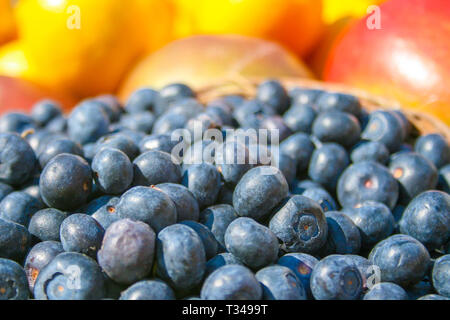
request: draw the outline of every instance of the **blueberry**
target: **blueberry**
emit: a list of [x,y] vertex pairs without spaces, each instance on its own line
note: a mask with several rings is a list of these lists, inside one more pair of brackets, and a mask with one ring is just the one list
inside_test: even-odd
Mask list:
[[309,88],[295,87],[290,90],[289,91],[289,95],[292,101],[292,104],[304,105],[307,104],[315,104],[317,100],[324,92],[323,90],[319,89]]
[[445,166],[444,166],[439,170],[438,187],[439,189],[448,193],[450,193],[450,164]]
[[[124,128],[122,128],[122,129],[115,132],[117,134],[121,134],[119,135],[124,136],[132,140],[135,145],[137,146],[139,145],[141,140],[145,137],[145,133],[128,129]],[[123,150],[121,151],[123,151],[128,154],[128,152],[126,152]]]
[[110,135],[104,136],[97,141],[95,145],[95,153],[101,152],[104,148],[111,148],[120,150],[126,154],[131,161],[135,159],[139,154],[139,149],[132,139],[126,135],[121,133],[116,133]]
[[404,131],[404,135],[403,136],[405,141],[408,138],[412,130],[412,125],[406,116],[403,111],[399,110],[392,110],[392,112],[400,121],[401,122],[403,131]]
[[94,142],[99,138],[107,133],[110,121],[106,113],[104,112],[102,103],[94,100],[86,100],[75,107],[69,116],[67,125],[68,127],[68,132],[69,136],[72,140],[81,144],[85,144],[90,142]]
[[148,224],[157,232],[168,226],[177,222],[177,215],[176,206],[167,194],[155,188],[145,187],[133,187],[122,195],[119,202],[116,207],[119,217],[123,219],[127,218],[132,220],[144,222]]
[[233,110],[237,108],[243,103],[245,102],[245,98],[243,96],[239,95],[235,95],[231,94],[231,95],[224,96],[220,98],[223,101],[230,106]]
[[0,183],[0,201],[1,201],[9,194],[15,190],[10,186],[1,182]]
[[143,112],[130,114],[126,114],[121,117],[119,124],[123,127],[130,130],[141,132],[147,134],[151,133],[152,131],[155,120],[155,116],[150,112],[147,111]]
[[238,123],[241,128],[246,129],[250,128],[257,129],[260,127],[261,122],[265,117],[275,115],[274,109],[268,105],[263,103],[256,100],[246,100],[239,108],[234,111],[233,115],[235,119]]
[[56,138],[57,139],[64,138],[64,134],[53,133],[49,131],[46,129],[41,129],[33,132],[29,134],[23,135],[22,136],[28,143],[35,153],[36,154],[38,154],[46,145],[49,142]]
[[314,146],[311,141],[309,135],[302,133],[296,133],[283,141],[280,145],[280,152],[289,155],[297,160],[298,164],[297,169],[297,174],[303,173],[308,167],[312,154],[314,150]]
[[31,236],[27,229],[22,225],[15,223],[11,221],[0,218],[0,258],[4,258],[19,261],[23,258],[28,250],[31,243]]
[[32,130],[36,129],[36,125],[31,117],[27,115],[20,113],[7,113],[0,117],[0,133],[16,133],[21,134],[26,132]]
[[209,276],[212,273],[216,270],[226,265],[243,265],[243,264],[237,257],[230,253],[226,252],[227,253],[221,253],[217,255],[211,259],[206,263],[205,277]]
[[306,104],[304,105],[293,105],[283,116],[284,121],[287,126],[294,132],[298,132],[311,133],[314,120],[315,120],[317,115],[315,109],[310,105]]
[[232,206],[232,200],[234,188],[228,186],[225,184],[223,184],[220,190],[217,201],[218,204],[227,204]]
[[319,183],[328,189],[333,190],[335,189],[340,176],[349,163],[349,158],[347,153],[343,147],[335,143],[325,143],[313,152],[309,165],[308,172],[309,177],[314,181]]
[[103,94],[96,97],[94,99],[102,103],[102,107],[105,112],[108,116],[111,123],[114,123],[118,121],[121,116],[123,112],[123,108],[118,98],[115,96],[111,94]]
[[344,208],[351,208],[365,201],[375,201],[383,203],[391,209],[395,208],[399,194],[399,188],[397,183],[387,168],[375,162],[369,161],[362,161],[354,164],[348,167],[342,174],[339,179],[337,189],[337,196],[340,203]]
[[212,164],[214,163],[215,152],[219,147],[219,145],[211,140],[203,140],[205,139],[194,142],[191,146],[190,145],[184,153],[183,162],[183,168],[185,169],[191,165],[200,164],[204,162]]
[[232,186],[236,185],[245,173],[253,167],[253,160],[249,150],[245,145],[237,141],[230,141],[217,146],[214,156],[215,164],[217,169],[221,174],[226,183]]
[[415,300],[425,295],[435,293],[435,291],[427,276],[423,279],[423,280],[413,285],[409,285],[408,287],[404,287],[408,295],[410,300]]
[[305,190],[310,189],[322,188],[322,186],[318,183],[311,180],[303,180],[299,181],[297,180],[293,182],[291,186],[291,193],[293,194],[297,194],[301,195]]
[[344,255],[330,255],[320,261],[315,267],[311,275],[311,290],[313,295],[316,300],[358,300],[363,292],[363,278],[360,271],[353,261],[353,260]]
[[369,292],[365,294],[363,300],[409,300],[408,295],[404,289],[398,285],[394,283],[387,282],[383,282],[377,284],[371,288]]
[[[284,140],[294,132],[287,126],[287,125],[282,117],[277,115],[273,115],[275,116],[270,116],[266,117],[261,121],[260,125],[260,129],[268,129],[268,141],[272,143],[277,143]],[[274,135],[276,132],[276,136]]]
[[192,140],[195,141],[201,140],[209,129],[217,129],[221,128],[222,124],[219,118],[215,118],[211,115],[203,112],[188,120],[185,127],[188,131]]
[[202,209],[215,204],[221,187],[221,179],[219,171],[212,165],[208,163],[203,163],[199,164],[194,164],[189,166],[185,171],[182,178],[182,184],[189,189],[197,200],[200,208]]
[[226,265],[213,272],[206,280],[203,284],[201,291],[201,296],[202,300],[258,300],[262,299],[263,293],[262,287],[252,272],[244,266],[238,265]]
[[[22,187],[21,191],[29,195],[35,199],[37,201],[38,201],[39,205],[42,209],[45,205],[43,201],[40,193],[39,184],[39,172],[36,172],[37,176],[33,176],[26,184],[22,185]],[[1,200],[1,195],[0,198]]]
[[216,118],[219,118],[221,123],[228,126],[233,126],[233,119],[232,112],[233,110],[229,105],[222,101],[213,101],[207,105],[205,112],[210,115]]
[[173,148],[180,142],[172,139],[170,134],[153,134],[148,136],[144,137],[140,143],[139,148],[141,153],[144,153],[148,151],[162,151],[171,154],[173,149]]
[[131,94],[126,103],[125,108],[126,112],[131,113],[139,113],[145,111],[154,111],[157,102],[159,98],[159,93],[151,88],[142,88],[137,90]]
[[377,162],[384,165],[389,161],[389,151],[383,143],[376,141],[363,141],[355,146],[352,151],[350,156],[353,163],[361,162],[366,161],[372,161]]
[[94,260],[85,255],[72,252],[68,253],[66,252],[60,254],[53,259],[47,266],[42,269],[37,278],[34,289],[34,297],[38,300],[97,300],[105,297],[105,279],[99,266]]
[[33,292],[34,286],[37,278],[42,269],[50,263],[56,256],[64,251],[64,250],[60,242],[54,241],[45,241],[37,244],[31,249],[26,258],[24,265],[24,269],[26,273],[29,287],[31,292]]
[[2,182],[14,186],[22,185],[32,174],[36,163],[36,157],[33,150],[26,141],[16,134],[8,133],[0,133],[0,182]]
[[427,191],[414,198],[406,208],[400,221],[400,231],[413,237],[422,242],[429,250],[438,249],[450,239],[450,198],[449,194],[439,191]]
[[94,213],[108,203],[115,197],[111,195],[102,195],[102,196],[95,198],[88,203],[76,210],[80,213],[84,213],[88,215],[93,215]]
[[258,281],[262,284],[264,300],[306,300],[307,298],[306,292],[301,281],[297,277],[289,268],[282,266],[275,266],[277,265],[267,267],[258,271],[255,276]]
[[67,218],[67,214],[63,212],[53,208],[49,208],[38,211],[34,214],[31,219],[28,228],[30,234],[34,236],[41,241],[60,241],[60,227],[63,221]]
[[394,232],[395,222],[393,215],[387,206],[382,203],[371,201],[365,201],[357,207],[346,210],[345,213],[359,229],[361,236],[361,243],[363,247],[370,248],[380,241],[390,236]]
[[19,192],[13,192],[7,195],[0,203],[0,217],[4,219],[12,221],[23,225],[26,227],[28,227],[29,222],[33,214],[42,208],[40,203],[36,199],[24,192],[17,191]]
[[389,169],[394,178],[399,182],[400,188],[400,200],[403,202],[408,202],[417,195],[427,190],[435,188],[437,186],[438,174],[435,166],[428,160],[419,154],[411,152],[404,152],[392,156],[389,166]]
[[11,260],[0,258],[0,300],[27,300],[29,296],[28,284],[26,275],[23,269],[20,265],[15,262]]
[[41,175],[39,184],[42,197],[47,206],[62,210],[72,210],[78,208],[86,202],[92,187],[92,175],[90,166],[84,159],[78,156],[69,154],[60,154],[51,160],[44,169]]
[[94,178],[98,187],[99,187],[101,191],[107,194],[119,194],[127,190],[133,180],[133,166],[126,154],[117,149],[105,148],[96,154],[92,162],[92,167]]
[[275,206],[288,195],[289,188],[286,180],[280,170],[274,167],[260,166],[250,170],[244,175],[235,188],[233,196],[233,205],[236,211],[239,216],[250,217],[256,219],[256,220],[261,219],[268,215]]
[[50,100],[41,100],[33,105],[31,112],[31,116],[34,121],[40,126],[44,126],[48,124],[52,120],[57,117],[62,115],[62,111],[61,107],[57,102]]
[[49,121],[45,127],[46,130],[53,133],[61,133],[66,131],[68,126],[68,121],[66,117],[62,116],[58,116]]
[[437,169],[449,163],[450,163],[450,146],[442,135],[438,134],[431,134],[420,137],[416,142],[415,147],[415,151],[423,156],[433,163]]
[[237,219],[237,215],[234,209],[231,205],[223,204],[212,206],[201,212],[200,218],[200,222],[210,229],[215,238],[222,248],[223,250],[225,247],[225,241],[224,239],[226,231],[231,222]]
[[270,264],[274,263],[278,256],[279,247],[277,239],[274,233],[269,229],[250,218],[241,217],[231,222],[227,229],[224,237],[226,249],[246,265],[253,269],[257,270]]
[[340,212],[334,211],[325,213],[328,227],[328,232],[327,241],[320,251],[321,255],[324,256],[331,254],[358,254],[361,247],[361,237],[360,232],[354,222],[346,215]]
[[377,275],[378,275],[376,267],[366,258],[362,256],[358,255],[350,254],[344,255],[353,262],[359,270],[362,276],[363,282],[363,292],[367,292],[369,289],[368,287],[371,285],[375,285],[378,280]]
[[167,182],[174,183],[179,183],[181,179],[181,167],[177,164],[175,159],[170,154],[160,151],[148,151],[135,159],[133,163],[134,165],[134,185],[142,185],[149,186]]
[[73,214],[66,218],[62,223],[60,227],[60,237],[63,247],[66,252],[76,252],[85,254],[91,257],[95,258],[102,242],[105,231],[95,219],[85,214]]
[[177,216],[177,220],[178,222],[186,220],[190,220],[197,221],[200,215],[198,203],[193,194],[184,186],[179,184],[169,183],[155,185],[155,189],[158,189],[166,193],[176,206]]
[[316,104],[320,112],[337,111],[346,112],[352,114],[356,117],[359,117],[361,113],[361,104],[358,98],[352,95],[347,94],[343,93],[333,92],[325,92],[317,98]]
[[450,255],[448,254],[437,259],[435,263],[432,271],[432,275],[433,285],[435,289],[440,295],[450,298]]
[[402,286],[411,285],[419,282],[424,276],[427,271],[430,261],[430,256],[426,248],[418,240],[406,235],[394,235],[376,244],[370,253],[369,258],[370,262],[380,268],[382,282],[393,282]]
[[141,222],[135,222],[128,219],[124,219],[115,222],[109,226],[106,231],[100,251],[98,253],[98,260],[101,267],[112,280],[121,284],[132,284],[145,278],[150,272],[152,267],[155,254],[155,232],[147,225]]
[[293,157],[282,152],[274,151],[277,147],[272,145],[271,149],[272,161],[271,165],[278,168],[282,173],[288,183],[289,187],[295,180],[297,175],[297,171],[298,161]]
[[313,270],[319,261],[319,260],[312,256],[308,254],[304,253],[290,253],[284,255],[278,260],[277,264],[288,268],[295,274],[302,284],[308,297],[312,296],[310,285],[310,280],[311,274]]
[[193,229],[185,225],[177,224],[165,228],[157,235],[157,275],[168,282],[180,295],[184,295],[189,292],[201,283],[205,271],[206,263],[204,246],[200,237]]
[[175,294],[171,288],[164,282],[160,280],[157,279],[153,280],[144,280],[136,283],[131,286],[124,291],[120,296],[120,300],[175,300]]
[[404,132],[401,121],[396,115],[389,111],[379,111],[374,112],[370,114],[368,123],[361,135],[361,138],[372,141],[377,141],[383,143],[387,147],[390,152],[398,151],[403,141]]
[[195,97],[195,94],[191,88],[185,84],[181,83],[174,83],[166,86],[159,91],[161,97],[155,107],[156,107],[155,111],[158,116],[160,114],[173,103],[184,98],[191,98]]
[[206,260],[208,260],[215,256],[218,252],[218,243],[215,238],[211,231],[204,225],[194,221],[186,220],[179,223],[185,225],[189,227],[195,231],[200,238],[202,242],[204,247]]
[[351,147],[358,141],[361,133],[360,125],[357,118],[351,114],[338,111],[331,111],[329,112],[321,113],[315,120],[312,128],[312,132],[321,142],[335,142],[346,147]]
[[105,204],[96,210],[92,215],[92,216],[105,230],[113,223],[121,219],[118,214],[117,211],[116,206],[119,202],[121,198],[115,197],[113,197]]
[[172,114],[180,116],[178,117],[183,117],[188,120],[192,118],[205,111],[204,106],[197,100],[191,97],[189,98],[182,98],[171,103],[168,109],[164,114]]
[[323,211],[324,212],[333,211],[337,210],[337,206],[335,201],[331,195],[324,189],[320,187],[315,187],[311,188],[308,188],[302,192],[302,195],[311,199],[315,201],[322,207]]
[[282,114],[288,109],[290,102],[289,97],[285,89],[279,81],[275,80],[268,80],[261,83],[258,87],[257,93],[256,94],[256,98],[260,101],[272,107],[278,114]]
[[299,195],[295,195],[288,200],[275,214],[271,219],[269,225],[270,228],[282,243],[281,248],[288,252],[296,252],[315,253],[326,243],[328,227],[325,216],[319,204],[309,198]]
[[450,300],[450,298],[445,297],[435,294],[430,294],[423,296],[416,300]]
[[84,152],[82,147],[77,143],[69,139],[56,139],[48,142],[40,151],[38,155],[39,164],[43,169],[47,164],[48,162],[56,156],[63,153],[70,154],[78,155],[79,156],[84,157]]

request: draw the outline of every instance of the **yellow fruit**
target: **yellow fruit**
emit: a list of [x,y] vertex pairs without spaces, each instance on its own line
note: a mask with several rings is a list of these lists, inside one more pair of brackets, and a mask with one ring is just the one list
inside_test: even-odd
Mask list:
[[367,10],[371,5],[378,5],[387,0],[323,0],[323,18],[326,24],[332,24],[337,21],[343,18],[352,17],[363,17],[368,13]]
[[322,20],[322,0],[199,0],[173,0],[175,5],[174,31],[177,38],[191,35],[212,34],[237,34],[246,36],[257,37],[278,42],[298,54],[304,55],[310,51],[321,35],[323,25]]
[[11,0],[0,0],[0,44],[1,44],[13,39],[15,36],[15,26],[12,8],[11,5]]
[[19,76],[50,88],[73,94],[81,98],[115,90],[123,76],[140,55],[147,49],[161,46],[161,39],[151,37],[150,18],[153,26],[164,25],[162,20],[167,18],[166,14],[158,15],[158,8],[164,5],[163,1],[153,0],[20,0],[15,10],[21,47],[28,63],[28,68],[23,68]]
[[120,91],[120,96],[124,101],[135,90],[141,87],[148,86],[159,89],[163,86],[173,82],[183,82],[191,86],[196,90],[225,81],[242,81],[242,79],[257,77],[310,77],[311,73],[302,62],[280,46],[274,43],[260,39],[246,37],[234,35],[224,35],[220,36],[195,36],[175,41],[150,55],[137,65],[126,80]]

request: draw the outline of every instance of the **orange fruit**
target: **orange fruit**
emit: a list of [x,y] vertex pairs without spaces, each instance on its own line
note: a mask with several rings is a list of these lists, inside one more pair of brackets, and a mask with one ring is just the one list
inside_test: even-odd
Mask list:
[[[154,47],[160,47],[163,41],[158,37],[162,33],[151,32],[149,14],[154,18],[150,21],[153,26],[165,25],[164,19],[168,19],[168,14],[157,14],[164,11],[158,8],[165,8],[166,2],[157,0],[26,0],[20,0],[15,10],[20,41],[20,50],[26,58],[27,66],[16,70],[15,76],[26,79],[46,87],[69,93],[82,98],[116,90],[122,78],[140,55]],[[13,64],[12,58],[21,58],[18,54],[9,55],[9,65]],[[10,72],[0,68],[0,75]],[[24,61],[17,61],[15,65],[21,65]],[[152,37],[152,33],[158,36]]]
[[13,39],[15,36],[15,25],[12,8],[11,4],[11,0],[0,0],[0,44],[1,44]]
[[299,55],[306,55],[313,47],[319,38],[323,29],[322,14],[322,0],[198,0],[173,0],[175,5],[174,20],[174,31],[177,38],[191,35],[212,34],[236,34],[261,38],[278,42]]
[[197,89],[227,80],[237,80],[248,77],[310,77],[311,73],[303,63],[290,53],[277,44],[265,40],[234,35],[225,35],[221,36],[195,36],[175,41],[143,59],[130,74],[124,83],[120,91],[120,98],[125,99],[136,89],[147,86],[154,87],[158,89],[172,82],[183,82]]

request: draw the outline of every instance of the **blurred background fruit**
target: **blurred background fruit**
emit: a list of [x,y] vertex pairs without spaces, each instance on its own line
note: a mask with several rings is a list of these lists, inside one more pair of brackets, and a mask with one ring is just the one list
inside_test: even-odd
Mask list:
[[[149,50],[160,47],[164,42],[169,41],[168,34],[172,31],[168,28],[169,8],[166,1],[152,0],[131,0],[127,1],[117,0],[19,0],[15,8],[20,43],[6,50],[13,50],[14,54],[8,53],[9,65],[13,64],[12,57],[26,57],[27,66],[11,70],[11,68],[0,69],[0,74],[14,76],[32,81],[48,88],[72,94],[80,98],[106,92],[112,92],[116,90],[120,80],[140,55]],[[162,26],[156,33],[155,26]],[[23,59],[15,64],[22,65]],[[149,15],[152,11],[151,26]],[[6,65],[0,61],[0,65]]]
[[331,51],[325,67],[324,76],[325,80],[345,83],[381,95],[398,100],[406,106],[436,115],[449,125],[450,121],[450,92],[448,85],[450,78],[450,23],[450,2],[438,0],[391,0],[381,5],[381,29],[369,30],[366,23],[366,18],[361,20],[347,31],[339,40]]
[[12,4],[11,0],[0,0],[0,45],[8,41],[13,39],[16,35],[15,24],[12,7],[11,4]]
[[53,92],[40,87],[27,81],[9,77],[0,76],[0,114],[9,111],[30,111],[32,105],[42,99],[52,99],[61,103],[67,111],[74,106],[77,101],[71,97],[65,96],[60,93]]
[[332,24],[341,19],[351,17],[356,18],[360,18],[366,15],[368,7],[372,5],[378,5],[387,0],[323,0],[323,19],[326,24]]
[[196,89],[223,81],[249,77],[279,77],[283,76],[302,77],[310,77],[311,73],[303,63],[290,53],[277,44],[259,39],[233,35],[224,35],[220,36],[195,36],[175,41],[150,55],[138,64],[125,81],[120,92],[121,99],[126,99],[130,93],[141,87],[148,86],[159,88],[173,82],[183,82]]
[[344,17],[325,27],[325,30],[322,37],[320,41],[310,56],[307,57],[306,61],[308,65],[318,78],[323,78],[323,74],[326,62],[330,53],[336,42],[339,37],[344,33],[346,29],[350,28],[352,24],[356,23],[359,19],[352,17]]
[[177,38],[193,35],[208,34],[237,34],[246,36],[257,37],[278,42],[297,54],[304,56],[309,53],[319,39],[323,30],[322,11],[322,0],[191,0],[172,0],[174,4],[174,33]]

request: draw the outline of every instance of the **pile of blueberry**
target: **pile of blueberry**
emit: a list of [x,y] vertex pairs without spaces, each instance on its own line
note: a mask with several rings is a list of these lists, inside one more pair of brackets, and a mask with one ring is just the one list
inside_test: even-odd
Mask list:
[[[182,84],[171,84],[158,91],[147,88],[136,91],[122,107],[114,96],[104,95],[83,101],[66,117],[54,101],[41,101],[33,107],[31,114],[9,113],[0,117],[0,299],[112,299],[135,300],[188,299],[280,299],[448,300],[450,296],[450,146],[439,133],[420,136],[401,111],[365,111],[356,97],[343,93],[296,87],[288,91],[276,80],[261,83],[253,100],[232,94],[202,105],[191,88]],[[196,126],[205,133],[212,128],[224,133],[240,128],[235,135],[224,135],[224,142],[212,149],[206,148],[217,141],[198,135],[191,141],[173,139],[173,133],[181,128],[193,133]],[[280,143],[272,136],[268,146],[262,140],[241,142],[237,137],[248,129],[267,129],[277,133]],[[244,152],[244,161],[220,161],[232,151]],[[275,155],[269,165],[260,158],[262,151]],[[178,155],[173,152],[181,143],[185,147]]]

